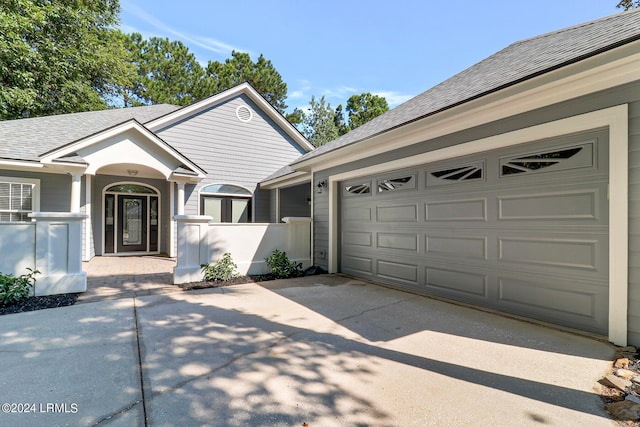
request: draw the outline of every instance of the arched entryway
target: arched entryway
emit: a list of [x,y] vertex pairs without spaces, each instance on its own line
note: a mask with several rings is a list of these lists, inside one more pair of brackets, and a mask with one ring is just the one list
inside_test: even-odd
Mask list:
[[159,253],[160,229],[160,192],[155,188],[149,185],[132,182],[122,182],[108,185],[103,191],[103,254],[108,255],[147,254]]

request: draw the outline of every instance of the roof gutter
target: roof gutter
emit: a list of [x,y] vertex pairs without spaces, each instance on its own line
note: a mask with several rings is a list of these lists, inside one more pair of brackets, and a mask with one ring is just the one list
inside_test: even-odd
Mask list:
[[38,161],[31,161],[8,159],[0,159],[0,168],[11,169],[40,169],[44,168],[44,164],[43,164]]
[[295,171],[295,172],[268,180],[260,182],[260,187],[264,189],[271,189],[275,188],[288,186],[297,184],[302,183],[311,179],[310,173],[303,171]]

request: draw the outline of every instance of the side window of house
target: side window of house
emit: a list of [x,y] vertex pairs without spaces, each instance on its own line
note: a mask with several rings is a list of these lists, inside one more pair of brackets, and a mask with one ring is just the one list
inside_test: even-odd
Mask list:
[[212,222],[247,223],[252,222],[251,213],[251,201],[252,193],[248,190],[239,186],[228,184],[215,184],[204,187],[200,192],[200,214],[212,217]]
[[0,221],[7,222],[28,222],[32,219],[28,218],[28,214],[33,212],[34,184],[29,183],[9,182],[4,182],[0,181]]

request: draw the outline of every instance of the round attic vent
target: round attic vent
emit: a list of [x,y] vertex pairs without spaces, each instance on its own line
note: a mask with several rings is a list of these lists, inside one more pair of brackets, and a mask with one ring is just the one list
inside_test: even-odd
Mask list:
[[244,106],[238,106],[236,109],[236,115],[239,120],[243,122],[247,122],[251,121],[252,117],[252,112],[248,107]]

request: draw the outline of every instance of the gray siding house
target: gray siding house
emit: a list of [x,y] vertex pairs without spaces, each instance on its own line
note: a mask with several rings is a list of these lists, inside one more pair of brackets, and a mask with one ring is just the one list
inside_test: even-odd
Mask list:
[[[88,260],[97,255],[118,255],[166,253],[175,257],[177,236],[174,215],[210,215],[216,222],[277,222],[280,217],[276,200],[257,186],[260,181],[314,147],[259,94],[247,83],[182,108],[170,105],[161,105],[70,114],[0,122],[0,223],[29,222],[32,215],[39,212],[68,212],[87,215],[82,224],[82,260]],[[308,185],[305,198],[310,198]]]
[[313,262],[333,272],[341,272],[418,293],[434,296],[604,335],[617,344],[640,344],[640,10],[618,14],[517,42],[342,137],[303,156],[263,181],[260,187],[280,192],[305,182],[312,182]]

